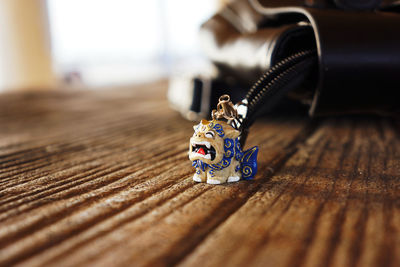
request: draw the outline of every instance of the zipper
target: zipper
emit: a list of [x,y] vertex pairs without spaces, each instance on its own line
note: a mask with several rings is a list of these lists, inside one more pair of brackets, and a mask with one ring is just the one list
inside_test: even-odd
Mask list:
[[240,142],[243,147],[247,137],[249,127],[253,124],[262,106],[268,106],[272,107],[277,104],[278,100],[285,95],[291,90],[301,85],[305,80],[317,64],[317,55],[316,50],[305,50],[294,54],[278,62],[262,75],[258,81],[252,86],[243,100],[235,105],[237,112],[235,119],[231,120],[231,125],[242,133],[239,137]]

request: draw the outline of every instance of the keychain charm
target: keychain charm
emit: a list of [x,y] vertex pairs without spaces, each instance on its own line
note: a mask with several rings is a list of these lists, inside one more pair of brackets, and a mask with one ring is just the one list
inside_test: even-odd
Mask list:
[[190,140],[189,154],[189,158],[192,162],[192,166],[196,169],[193,180],[197,182],[206,182],[210,184],[221,184],[227,182],[236,182],[242,179],[247,180],[253,179],[257,171],[257,161],[258,147],[254,147],[246,151],[242,151],[241,146],[242,130],[240,126],[242,119],[241,115],[238,115],[237,106],[233,105],[228,95],[224,95],[219,98],[217,109],[212,111],[212,120],[209,121],[204,119],[197,125],[193,127],[194,133]]
[[291,90],[300,86],[308,76],[304,72],[311,72],[313,68],[317,63],[317,54],[315,50],[301,51],[281,60],[264,73],[261,77],[249,90],[243,100],[235,105],[231,102],[229,95],[224,95],[219,98],[217,109],[212,111],[212,121],[202,120],[198,125],[194,126],[194,136],[190,139],[189,158],[192,162],[196,170],[193,180],[197,182],[206,182],[212,184],[219,184],[227,182],[235,182],[241,180],[248,180],[254,178],[257,171],[257,162],[258,146],[245,151],[240,148],[243,147],[246,140],[249,127],[253,124],[262,109],[266,110],[273,108],[279,101],[279,100]]

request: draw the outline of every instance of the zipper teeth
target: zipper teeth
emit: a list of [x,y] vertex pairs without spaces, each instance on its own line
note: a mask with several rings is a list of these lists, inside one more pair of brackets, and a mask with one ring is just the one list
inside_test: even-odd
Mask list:
[[251,114],[258,106],[261,102],[261,101],[270,90],[274,86],[278,86],[286,84],[288,81],[293,75],[293,74],[297,74],[297,67],[301,65],[302,65],[303,61],[292,66],[280,73],[269,82],[268,83],[268,84],[261,88],[261,90],[257,92],[254,96],[249,102],[249,113]]
[[307,57],[315,53],[315,50],[304,50],[306,51],[301,51],[290,56],[280,61],[263,74],[259,80],[253,85],[247,94],[245,98],[249,100],[253,98],[256,93],[257,95],[259,87],[265,87],[265,85],[269,83],[269,78],[274,76],[275,72],[279,72],[283,69],[291,65],[295,64]]
[[249,91],[246,97],[248,104],[248,113],[242,125],[245,128],[251,125],[255,118],[253,118],[258,108],[268,94],[271,96],[277,93],[279,89],[285,86],[288,82],[296,77],[300,72],[309,70],[309,68],[313,63],[316,58],[315,50],[305,50],[297,53],[282,60],[276,64],[261,77],[252,87]]

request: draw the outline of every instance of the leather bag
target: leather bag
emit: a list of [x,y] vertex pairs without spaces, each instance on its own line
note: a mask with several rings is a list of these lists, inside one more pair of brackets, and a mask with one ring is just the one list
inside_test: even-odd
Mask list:
[[[307,78],[307,82],[287,94],[289,99],[306,104],[312,116],[329,114],[358,113],[397,114],[400,109],[400,6],[393,1],[349,1],[343,0],[329,1],[258,0],[232,2],[203,24],[201,28],[201,39],[205,53],[217,68],[218,74],[214,78],[210,104],[211,108],[222,93],[230,93],[234,101],[239,101],[254,82],[266,71],[277,62],[292,54],[305,49],[315,49],[318,56],[318,62],[312,74]],[[198,94],[193,99],[193,106],[198,106]]]

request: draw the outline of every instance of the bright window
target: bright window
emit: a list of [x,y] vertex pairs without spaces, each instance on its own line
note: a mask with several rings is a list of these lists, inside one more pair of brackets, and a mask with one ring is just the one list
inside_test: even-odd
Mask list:
[[201,1],[189,0],[148,0],[144,1],[130,0],[48,0],[49,17],[54,65],[58,73],[68,75],[68,73],[78,73],[84,83],[91,85],[99,85],[120,84],[148,80],[163,76],[178,66],[195,61],[201,56],[197,37],[199,25],[216,11],[216,0],[205,0]]

